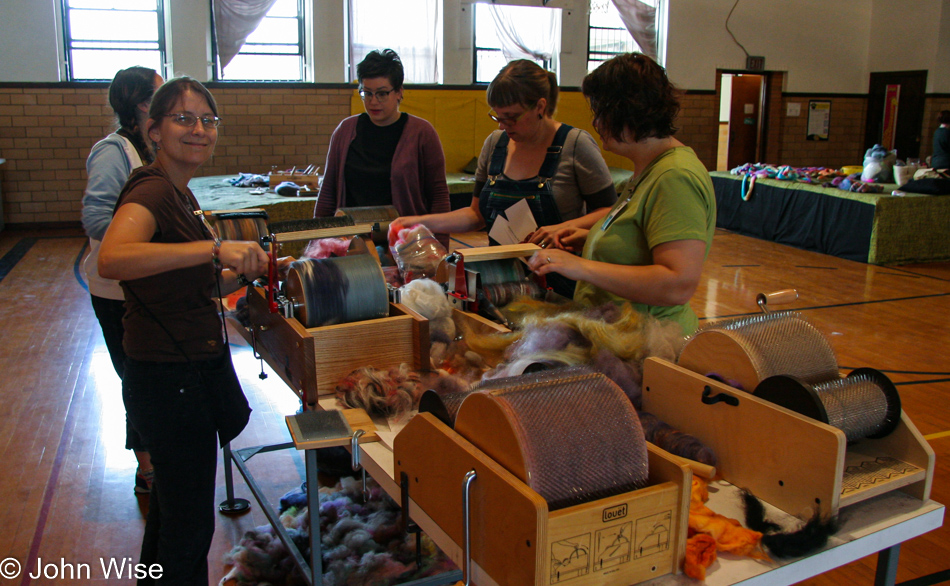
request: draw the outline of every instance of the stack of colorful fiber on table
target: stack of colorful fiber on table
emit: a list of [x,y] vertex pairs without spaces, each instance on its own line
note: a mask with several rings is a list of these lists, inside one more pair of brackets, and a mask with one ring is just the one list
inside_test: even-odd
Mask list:
[[848,191],[864,193],[879,193],[883,191],[883,186],[862,181],[860,172],[849,175],[846,175],[837,169],[821,167],[808,167],[798,168],[787,165],[779,166],[761,163],[747,163],[743,165],[730,170],[730,174],[743,177],[744,182],[747,178],[762,179],[771,179],[795,182],[827,187],[833,187]]

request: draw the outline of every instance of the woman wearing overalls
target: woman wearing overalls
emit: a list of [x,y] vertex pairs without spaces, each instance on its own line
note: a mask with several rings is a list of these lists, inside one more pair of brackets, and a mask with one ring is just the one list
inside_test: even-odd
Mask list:
[[[617,196],[611,176],[597,144],[590,134],[553,119],[559,92],[555,74],[544,70],[531,60],[517,60],[505,65],[488,87],[487,100],[492,110],[488,115],[500,125],[485,141],[478,160],[472,206],[445,213],[403,217],[402,225],[422,223],[434,233],[461,233],[491,227],[498,216],[521,199],[526,200],[539,229],[527,239],[547,248],[546,234],[571,225],[594,212],[601,215],[615,203]],[[569,298],[573,295],[574,282],[556,275],[549,283],[557,292]]]

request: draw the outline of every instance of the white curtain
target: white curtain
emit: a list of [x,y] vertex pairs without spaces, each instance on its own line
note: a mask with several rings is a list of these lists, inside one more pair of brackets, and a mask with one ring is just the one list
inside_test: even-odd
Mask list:
[[612,0],[626,28],[636,42],[640,47],[642,52],[657,61],[656,8],[640,0]]
[[546,61],[549,70],[559,72],[561,29],[560,11],[556,9],[546,9],[532,8],[530,27],[526,26],[524,21],[516,17],[519,9],[524,10],[524,7],[511,7],[492,4],[490,10],[495,26],[497,36],[501,44],[503,55],[507,61],[524,58],[535,61]]
[[220,70],[224,69],[238,53],[249,35],[255,31],[277,0],[213,0],[213,6],[215,33]]
[[440,83],[442,79],[440,68],[442,31],[441,0],[349,0],[350,44],[350,80],[357,80],[356,67],[370,51],[389,48],[398,53],[403,65],[406,83]]

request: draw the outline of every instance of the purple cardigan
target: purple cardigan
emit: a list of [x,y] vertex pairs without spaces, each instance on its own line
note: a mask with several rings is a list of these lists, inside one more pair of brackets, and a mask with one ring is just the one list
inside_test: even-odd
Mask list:
[[[445,160],[438,134],[432,125],[423,119],[408,114],[408,119],[392,159],[391,172],[392,203],[400,215],[420,215],[450,211],[449,191],[446,182]],[[339,207],[346,207],[344,177],[345,160],[350,145],[355,138],[358,114],[342,120],[331,136],[325,170],[325,174],[314,210],[314,217],[332,216]]]

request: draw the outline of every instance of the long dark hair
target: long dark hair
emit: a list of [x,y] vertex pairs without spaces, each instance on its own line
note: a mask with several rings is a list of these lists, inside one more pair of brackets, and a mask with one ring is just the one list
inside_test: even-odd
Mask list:
[[144,139],[142,130],[139,126],[137,115],[139,104],[150,101],[155,90],[154,85],[157,72],[150,68],[135,66],[118,71],[109,87],[109,102],[116,116],[119,126],[119,134],[129,139],[133,144],[145,164],[150,163],[153,158],[152,153]]
[[680,109],[679,92],[669,80],[664,69],[651,58],[640,53],[626,53],[608,60],[583,79],[581,89],[592,111],[594,126],[600,134],[622,142],[625,130],[629,131],[634,141],[652,137],[663,138],[673,136],[677,130],[673,123]]

